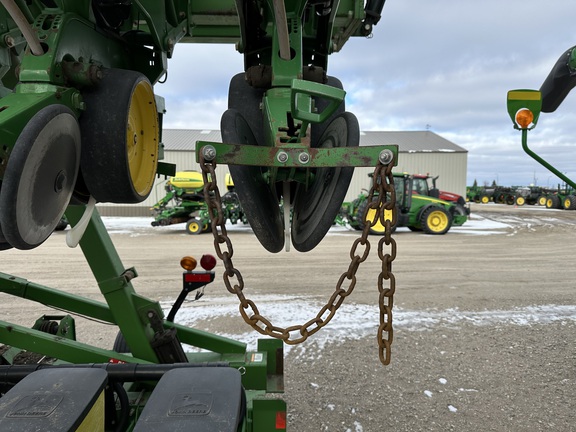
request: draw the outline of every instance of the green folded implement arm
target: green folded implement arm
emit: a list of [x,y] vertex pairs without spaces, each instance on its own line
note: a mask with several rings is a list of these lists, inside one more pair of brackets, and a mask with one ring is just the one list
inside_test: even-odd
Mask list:
[[[385,1],[329,0],[0,0],[0,250],[28,250],[41,246],[65,216],[72,227],[66,236],[68,247],[80,246],[103,297],[103,302],[81,297],[0,272],[0,292],[58,309],[58,315],[39,317],[32,329],[0,320],[0,343],[2,347],[0,422],[1,431],[46,430],[160,431],[165,430],[265,431],[286,430],[286,405],[282,399],[268,394],[283,392],[283,344],[304,340],[329,321],[344,298],[341,287],[333,297],[340,300],[299,329],[296,341],[291,340],[293,328],[272,327],[241,294],[241,281],[227,288],[239,295],[245,320],[264,336],[253,353],[243,343],[173,323],[173,318],[187,294],[215,280],[213,257],[204,258],[198,271],[194,259],[184,258],[183,291],[167,317],[157,301],[140,296],[132,285],[137,269],[124,267],[94,204],[101,202],[137,203],[147,199],[157,175],[174,176],[175,167],[163,162],[162,127],[166,104],[153,88],[167,78],[167,63],[178,43],[230,43],[244,56],[244,71],[231,71],[228,104],[221,121],[222,143],[197,142],[196,155],[202,167],[216,244],[230,241],[221,220],[221,204],[213,170],[217,164],[228,164],[244,211],[261,245],[273,254],[292,245],[300,252],[310,251],[323,239],[339,210],[355,166],[373,166],[380,177],[380,200],[373,205],[384,224],[384,209],[394,209],[393,181],[387,177],[397,159],[397,146],[359,147],[359,123],[344,107],[345,92],[339,79],[328,74],[328,55],[341,49],[351,37],[369,37],[378,21]],[[104,350],[76,340],[74,317],[78,315],[118,326],[118,337],[113,347]],[[391,322],[393,285],[383,291],[379,334],[380,357],[387,364],[392,337]],[[232,266],[231,253],[216,247],[216,255],[225,263],[224,281],[237,272]],[[44,360],[38,364],[19,364],[25,353]],[[391,257],[387,255],[382,278],[389,279]],[[194,352],[184,352],[183,344],[199,348]],[[363,259],[357,258],[351,276]]]

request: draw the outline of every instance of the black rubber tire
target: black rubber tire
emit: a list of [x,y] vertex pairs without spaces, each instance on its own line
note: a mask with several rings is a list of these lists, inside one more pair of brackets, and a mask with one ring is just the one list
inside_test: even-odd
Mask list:
[[[332,225],[340,210],[346,194],[354,171],[354,167],[315,168],[313,183],[306,189],[304,185],[299,185],[294,198],[291,237],[295,249],[301,252],[311,251],[324,237]],[[360,139],[360,132],[357,118],[351,113],[345,112],[335,117],[325,129],[317,144],[317,147],[358,147]]]
[[[359,222],[359,229],[363,231],[365,224],[364,216],[368,205],[368,200],[364,200],[359,206],[357,212],[357,219]],[[370,228],[369,232],[373,235],[385,235],[385,227],[378,223]],[[391,233],[395,232],[397,228],[397,224],[391,227]]]
[[54,104],[46,107],[37,112],[24,127],[15,144],[7,164],[0,192],[0,226],[6,242],[18,249],[26,250],[34,248],[43,243],[54,231],[69,203],[79,170],[81,140],[78,122],[73,112],[67,106]]
[[576,210],[576,196],[572,195],[568,195],[565,199],[563,203],[563,205],[564,209],[569,210]]
[[[263,175],[268,168],[228,165],[236,192],[245,215],[259,241],[266,250],[273,253],[279,252],[284,247],[284,229],[283,220],[280,212],[278,196],[264,180]],[[265,145],[262,111],[260,107],[266,89],[252,87],[246,82],[244,73],[240,73],[231,78],[228,96],[228,104],[229,110],[224,113],[221,120],[221,130],[223,143],[258,145]]]
[[[264,179],[262,169],[258,167],[237,166],[231,165],[229,167],[242,208],[257,238],[264,248],[273,253],[281,251],[284,245],[284,230],[278,198]],[[249,124],[241,113],[234,109],[228,109],[223,115],[221,121],[221,131],[223,142],[231,144],[244,144],[257,145],[256,139]]]
[[157,109],[151,84],[143,74],[133,71],[118,69],[104,69],[102,79],[98,86],[83,93],[86,109],[80,119],[82,135],[82,153],[81,164],[82,178],[90,194],[99,202],[126,203],[138,203],[146,199],[151,191],[155,180],[159,148],[159,126]]
[[192,218],[186,222],[186,231],[188,234],[195,235],[201,234],[204,230],[204,226],[203,226],[202,222],[201,222],[194,218]]
[[561,208],[561,204],[560,199],[557,195],[553,195],[553,196],[548,197],[546,203],[546,207],[552,209],[557,209]]
[[[419,218],[419,221],[423,231],[427,234],[436,235],[442,235],[449,231],[451,227],[452,223],[452,219],[451,215],[445,208],[438,206],[434,205],[429,207],[423,211]],[[438,215],[442,219],[446,218],[445,223],[440,223],[439,227],[435,227],[431,219],[434,215]]]
[[131,353],[131,350],[126,341],[122,333],[119,331],[115,339],[113,346],[113,351],[117,352],[118,353]]

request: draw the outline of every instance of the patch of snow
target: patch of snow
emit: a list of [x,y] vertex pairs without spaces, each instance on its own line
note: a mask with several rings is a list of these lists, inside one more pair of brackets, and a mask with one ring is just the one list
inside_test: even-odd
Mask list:
[[424,393],[426,396],[431,398],[433,394],[431,391],[427,390],[425,390]]

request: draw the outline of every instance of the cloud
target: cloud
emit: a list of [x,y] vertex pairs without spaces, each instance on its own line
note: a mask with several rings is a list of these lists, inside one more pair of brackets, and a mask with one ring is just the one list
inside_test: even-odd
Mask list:
[[[339,77],[347,91],[347,110],[357,114],[362,130],[421,130],[428,128],[469,150],[468,181],[491,182],[497,176],[502,185],[530,184],[537,178],[539,184],[558,182],[556,178],[522,151],[520,132],[514,130],[506,110],[506,94],[509,89],[524,88],[538,89],[561,54],[576,43],[572,20],[573,0],[546,2],[539,0],[487,0],[479,2],[444,0],[403,0],[387,2],[372,38],[354,38],[329,58],[328,74]],[[243,57],[230,45],[177,46],[174,58],[170,60],[168,80],[156,90],[166,97],[168,112],[164,122],[167,127],[218,128],[221,113],[225,110],[229,78],[243,69]],[[563,172],[568,171],[574,154],[572,125],[576,114],[576,97],[571,94],[555,113],[542,115],[538,127],[529,134],[529,144],[539,151]]]

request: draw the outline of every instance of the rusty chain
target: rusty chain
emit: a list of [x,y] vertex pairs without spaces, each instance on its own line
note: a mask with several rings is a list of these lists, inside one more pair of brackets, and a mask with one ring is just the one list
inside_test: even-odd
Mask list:
[[[234,267],[232,260],[233,254],[233,247],[227,232],[215,171],[216,165],[215,161],[206,161],[201,153],[200,160],[204,184],[203,190],[208,209],[214,241],[215,251],[225,268],[223,279],[227,290],[238,297],[240,302],[239,311],[245,322],[261,334],[279,339],[290,345],[294,345],[303,342],[327,324],[347,297],[352,293],[356,283],[356,273],[361,263],[369,257],[370,243],[368,239],[370,228],[379,222],[385,227],[385,234],[378,242],[378,255],[382,264],[381,271],[378,276],[379,306],[380,317],[377,335],[380,361],[385,365],[390,364],[391,348],[393,337],[392,316],[393,300],[395,289],[395,280],[392,270],[392,262],[396,256],[396,243],[391,234],[392,228],[396,223],[396,198],[392,173],[392,163],[386,165],[378,164],[374,171],[373,182],[367,198],[368,202],[366,213],[370,209],[376,210],[376,217],[369,223],[365,223],[360,237],[354,241],[350,251],[351,261],[347,271],[341,275],[331,296],[315,317],[303,324],[284,327],[274,326],[270,320],[261,315],[255,303],[243,295],[244,282],[240,271]],[[385,210],[392,211],[392,220],[385,218]],[[360,245],[364,248],[360,255],[356,251]],[[384,252],[384,246],[389,247],[389,251]],[[348,284],[347,288],[343,288],[344,282]]]

